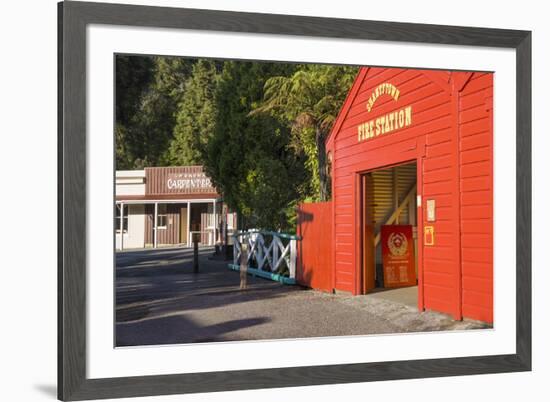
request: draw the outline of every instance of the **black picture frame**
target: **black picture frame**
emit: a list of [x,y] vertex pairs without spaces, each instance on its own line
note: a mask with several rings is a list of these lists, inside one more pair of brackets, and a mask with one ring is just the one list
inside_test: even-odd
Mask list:
[[[75,2],[60,2],[58,6],[58,398],[62,400],[76,400],[267,388],[450,376],[491,373],[531,371],[532,348],[531,335],[531,43],[531,31],[326,18],[112,4]],[[517,151],[516,184],[516,268],[516,354],[349,364],[228,371],[115,378],[90,379],[86,377],[86,116],[86,26],[90,24],[105,24],[125,26],[172,28],[303,36],[508,48],[516,50],[516,146]]]

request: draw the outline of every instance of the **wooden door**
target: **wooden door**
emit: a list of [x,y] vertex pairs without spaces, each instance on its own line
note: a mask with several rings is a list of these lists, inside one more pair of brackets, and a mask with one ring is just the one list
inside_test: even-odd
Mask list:
[[373,195],[373,180],[372,175],[368,173],[362,176],[362,201],[362,260],[362,293],[365,294],[371,291],[375,286],[375,253],[374,242],[375,232],[373,214],[373,203],[371,199]]
[[188,221],[187,206],[185,207],[181,207],[180,212],[180,243],[183,244],[187,244],[188,242],[188,238],[187,240],[189,228],[188,227]]

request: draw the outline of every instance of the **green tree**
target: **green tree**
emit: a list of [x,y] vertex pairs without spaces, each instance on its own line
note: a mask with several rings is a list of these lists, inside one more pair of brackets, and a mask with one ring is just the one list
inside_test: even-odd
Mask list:
[[154,61],[152,57],[141,57],[121,55],[117,55],[115,61],[115,78],[116,112],[115,116],[116,120],[115,129],[115,147],[117,166],[118,169],[129,169],[134,167],[133,158],[131,149],[133,141],[129,129],[130,123],[135,115],[140,103],[141,98],[149,87],[154,77]]
[[312,199],[316,200],[325,201],[330,198],[330,180],[327,167],[325,141],[358,71],[357,67],[318,65],[301,65],[291,76],[275,76],[266,80],[264,100],[251,114],[265,113],[277,116],[290,124],[292,135],[292,145],[297,153],[303,152],[307,158],[306,165],[311,174]]
[[172,165],[193,165],[202,163],[202,156],[205,152],[205,147],[208,141],[212,137],[215,126],[216,113],[215,92],[219,79],[219,75],[215,62],[209,60],[201,59],[192,67],[192,74],[185,84],[181,101],[178,106],[173,136],[165,160]]
[[137,56],[117,55],[115,60],[116,116],[116,123],[123,126],[128,126],[129,122],[136,112],[141,97],[148,88],[154,77],[154,58],[145,56]]
[[117,55],[117,123],[115,127],[115,135],[117,159],[117,169],[133,169],[165,164],[164,158],[173,136],[174,127],[176,123],[175,113],[184,93],[185,84],[191,73],[195,60],[172,57],[149,57],[125,56],[119,61]]
[[163,57],[159,56],[154,58],[155,64],[155,76],[154,89],[163,94],[170,97],[174,102],[179,103],[184,95],[186,82],[192,75],[194,66],[198,59],[191,59],[179,57]]
[[202,164],[227,203],[241,215],[240,223],[246,222],[246,226],[269,229],[292,230],[295,224],[297,202],[308,200],[325,200],[329,198],[330,181],[327,174],[324,143],[357,71],[355,67],[344,67],[175,58],[171,57],[150,57],[118,56],[116,86],[117,91],[115,136],[117,157],[117,169],[133,169],[148,166]]
[[291,74],[296,66],[285,64],[229,61],[225,63],[216,92],[216,106],[217,112],[214,132],[206,145],[203,160],[207,172],[223,195],[226,202],[240,214],[241,223],[245,222],[245,227],[288,230],[290,226],[288,216],[295,214],[289,212],[299,195],[300,186],[305,178],[303,161],[290,149],[290,131],[286,122],[270,114],[254,115],[249,114],[263,98],[263,89],[266,79],[275,75]]
[[131,140],[128,144],[129,151],[132,156],[132,167],[139,169],[145,167],[162,165],[161,158],[165,151],[172,137],[172,133],[175,122],[175,118],[176,104],[170,96],[160,91],[153,87],[142,98],[139,107],[134,116],[128,129]]

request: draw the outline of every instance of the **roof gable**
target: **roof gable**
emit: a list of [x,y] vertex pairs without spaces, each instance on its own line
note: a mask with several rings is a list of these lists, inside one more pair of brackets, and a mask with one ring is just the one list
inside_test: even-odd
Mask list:
[[334,141],[336,134],[340,129],[343,123],[360,88],[369,69],[369,67],[361,67],[343,104],[340,110],[333,126],[330,133],[325,142],[327,145]]
[[[350,110],[354,104],[359,91],[367,77],[369,71],[372,67],[361,67],[351,88],[340,110],[330,133],[325,142],[327,149],[330,149],[342,127],[342,125],[346,119]],[[452,91],[453,81],[453,75],[450,71],[440,70],[416,70],[423,74],[428,80],[441,87],[444,91],[450,95]],[[386,70],[394,69],[405,70],[407,69],[387,67]]]

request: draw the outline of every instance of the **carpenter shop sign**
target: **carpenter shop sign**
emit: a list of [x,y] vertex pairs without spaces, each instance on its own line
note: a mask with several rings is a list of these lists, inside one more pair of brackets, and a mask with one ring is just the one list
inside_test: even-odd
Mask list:
[[[412,125],[412,106],[406,106],[360,124],[357,127],[359,142],[371,139],[380,135],[386,134]],[[393,84],[387,83],[382,83],[374,89],[366,104],[367,111],[370,112],[378,98],[382,95],[388,95],[396,102],[399,98],[400,92]]]
[[145,193],[157,195],[174,194],[215,194],[216,191],[209,177],[206,175],[201,166],[183,166],[181,167],[155,167],[145,168],[146,180],[146,186]]
[[385,225],[381,226],[382,257],[384,276],[384,286],[390,288],[416,285],[415,259],[414,242],[411,225]]
[[170,190],[178,190],[182,191],[194,189],[200,189],[204,190],[211,189],[212,185],[210,179],[202,172],[199,173],[195,172],[190,173],[172,173],[168,175],[166,182],[166,187]]

